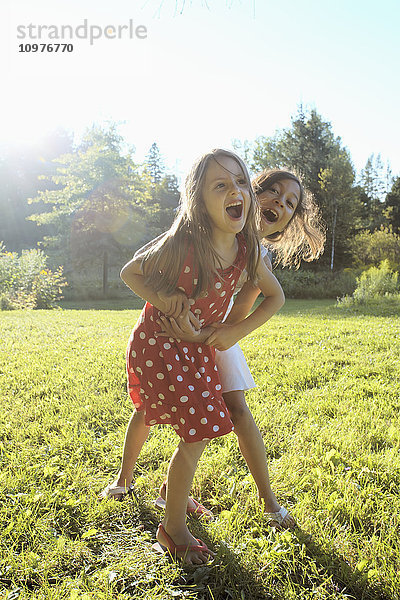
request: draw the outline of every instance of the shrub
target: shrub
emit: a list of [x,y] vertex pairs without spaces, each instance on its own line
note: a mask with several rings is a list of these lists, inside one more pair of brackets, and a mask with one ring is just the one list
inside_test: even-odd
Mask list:
[[0,242],[0,295],[12,289],[13,285],[16,281],[18,277],[18,261],[16,260],[17,256],[16,254],[10,252],[6,252],[3,242]]
[[60,266],[54,272],[47,267],[47,256],[40,250],[33,249],[22,251],[21,257],[16,253],[7,252],[4,245],[0,242],[0,310],[6,310],[24,308],[38,309],[43,308],[54,308],[56,302],[62,298],[62,288],[67,285]]
[[362,273],[357,279],[357,286],[352,296],[346,296],[338,301],[340,306],[349,307],[353,305],[361,305],[370,303],[384,298],[392,302],[396,300],[400,294],[400,289],[398,279],[398,273],[391,269],[388,260],[383,260],[379,267],[372,267]]
[[336,298],[344,295],[353,293],[356,285],[356,272],[349,269],[340,272],[322,271],[315,272],[307,270],[297,270],[278,269],[273,271],[280,282],[287,298],[310,299]]
[[380,267],[372,267],[362,273],[357,279],[357,287],[353,295],[354,299],[360,302],[377,297],[395,293],[399,291],[398,284],[398,273],[393,271],[390,267],[387,259],[381,262]]
[[388,260],[392,268],[400,264],[400,235],[394,232],[391,227],[383,227],[373,232],[365,231],[358,233],[354,238],[351,244],[351,249],[353,257],[353,263],[358,266],[373,266],[378,267],[384,260]]

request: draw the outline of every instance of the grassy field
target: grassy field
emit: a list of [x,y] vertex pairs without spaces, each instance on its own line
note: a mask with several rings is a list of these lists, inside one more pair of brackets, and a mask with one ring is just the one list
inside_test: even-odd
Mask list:
[[203,600],[400,599],[400,382],[400,317],[359,315],[336,309],[332,302],[288,301],[284,309],[266,326],[244,339],[242,346],[259,387],[246,396],[265,439],[273,485],[280,501],[292,510],[301,528],[294,532],[275,533],[267,528],[256,501],[256,491],[233,434],[209,443],[196,474],[193,493],[218,515],[212,524],[202,524],[191,518],[191,529],[218,553],[212,564],[196,569],[185,569],[151,552],[159,516],[152,503],[178,439],[170,428],[153,428],[135,471],[136,496],[121,502],[97,502],[97,495],[118,469],[125,427],[132,409],[125,392],[124,353],[128,335],[138,313],[121,305],[110,311],[105,303],[78,311],[72,302],[64,306],[69,310],[1,313],[0,372],[0,448],[1,452],[0,529],[1,534],[0,597],[9,599],[165,599],[179,598]]

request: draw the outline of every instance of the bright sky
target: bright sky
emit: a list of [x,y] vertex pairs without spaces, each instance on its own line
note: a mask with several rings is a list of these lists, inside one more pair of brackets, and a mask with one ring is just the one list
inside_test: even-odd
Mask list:
[[[359,171],[364,165],[369,155],[381,153],[383,159],[390,161],[394,174],[400,174],[400,83],[399,79],[400,39],[398,32],[400,5],[398,0],[287,0],[280,2],[268,0],[149,0],[34,0],[5,0],[9,11],[1,19],[1,37],[8,68],[3,69],[0,123],[0,141],[35,139],[56,126],[63,126],[80,134],[91,122],[121,121],[120,133],[136,147],[136,159],[142,160],[153,142],[157,142],[168,167],[183,176],[198,155],[216,146],[231,147],[232,138],[253,140],[258,135],[271,136],[278,129],[288,126],[300,103],[313,108],[332,123],[335,134],[341,136]],[[48,40],[17,39],[17,26],[40,25],[83,25],[85,18],[89,27],[128,25],[131,18],[134,28],[143,24],[147,29],[147,39],[128,39],[126,28],[123,39],[103,39],[90,42],[84,39],[73,39],[74,49],[71,53],[18,53],[20,43],[43,43]],[[72,41],[52,39],[52,43]]]

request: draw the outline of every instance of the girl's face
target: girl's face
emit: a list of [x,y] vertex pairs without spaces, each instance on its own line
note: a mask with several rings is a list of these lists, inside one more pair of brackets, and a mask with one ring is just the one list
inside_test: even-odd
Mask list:
[[222,155],[209,161],[205,175],[202,190],[203,201],[214,233],[223,233],[236,234],[240,232],[245,225],[251,201],[249,185],[240,165],[232,157]]
[[260,230],[260,236],[265,237],[277,232],[282,232],[288,224],[293,216],[300,200],[300,186],[296,181],[289,179],[282,179],[274,183],[266,190],[257,196],[260,206],[262,215]]

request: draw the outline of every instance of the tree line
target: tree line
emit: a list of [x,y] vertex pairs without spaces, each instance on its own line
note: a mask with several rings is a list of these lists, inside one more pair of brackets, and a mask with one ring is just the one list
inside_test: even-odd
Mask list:
[[[0,238],[8,250],[14,251],[41,246],[54,263],[64,265],[66,276],[71,272],[99,265],[102,272],[103,288],[107,289],[107,277],[110,266],[118,266],[145,242],[166,230],[172,222],[179,200],[178,178],[165,169],[157,144],[152,145],[144,162],[140,164],[134,160],[134,148],[127,146],[114,123],[106,127],[94,125],[88,129],[79,144],[75,145],[71,135],[63,131],[56,131],[39,146],[24,149],[8,147],[0,150]],[[349,152],[343,145],[340,137],[334,135],[331,124],[320,116],[315,109],[306,111],[300,106],[289,128],[280,130],[270,137],[261,136],[253,141],[234,140],[234,146],[254,174],[266,168],[280,167],[295,170],[318,202],[327,228],[326,251],[317,265],[307,265],[308,269],[328,269],[333,271],[351,266],[377,264],[378,259],[387,258],[393,263],[400,264],[400,177],[393,177],[389,164],[382,161],[379,154],[370,156],[358,178]]]
[[[286,168],[296,171],[300,176],[305,186],[314,196],[321,210],[327,229],[326,249],[318,265],[332,269],[350,267],[359,264],[358,250],[365,252],[365,244],[370,245],[371,234],[380,231],[379,241],[384,244],[390,254],[384,257],[400,263],[400,255],[389,252],[394,240],[400,248],[399,236],[400,230],[400,177],[393,177],[389,164],[382,161],[380,155],[372,154],[358,178],[349,152],[343,145],[340,137],[334,135],[330,121],[324,121],[315,109],[306,112],[301,105],[298,112],[292,119],[290,128],[281,130],[271,137],[259,137],[252,142],[236,140],[234,144],[254,173],[266,168]],[[311,270],[316,266],[310,265]]]
[[3,184],[0,199],[0,211],[3,216],[0,227],[0,238],[8,250],[17,251],[39,245],[50,257],[54,265],[62,264],[68,280],[75,272],[94,271],[93,267],[101,266],[104,293],[106,291],[109,267],[118,267],[143,243],[165,231],[170,225],[179,202],[178,180],[175,175],[167,173],[156,142],[150,149],[144,164],[138,164],[133,160],[134,149],[127,147],[117,130],[116,124],[106,127],[92,126],[85,134],[81,142],[75,148],[71,137],[59,130],[40,149],[31,149],[30,154],[20,156],[14,151],[2,156],[0,168],[0,180]]

